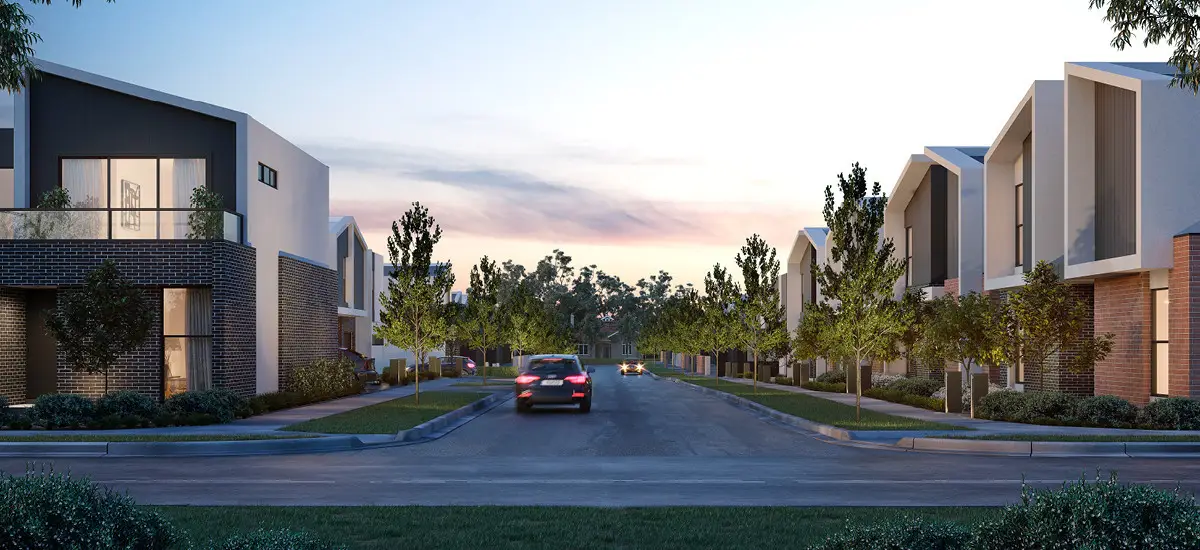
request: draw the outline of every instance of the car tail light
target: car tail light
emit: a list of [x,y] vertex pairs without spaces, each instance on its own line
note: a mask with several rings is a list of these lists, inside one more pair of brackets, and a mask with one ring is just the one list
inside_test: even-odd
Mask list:
[[540,377],[535,375],[520,375],[515,380],[516,384],[527,384],[531,383],[540,379]]
[[586,397],[585,393],[581,392],[575,392],[572,394],[572,398],[581,398]]
[[565,380],[570,383],[580,385],[587,383],[587,374],[576,374],[565,377]]

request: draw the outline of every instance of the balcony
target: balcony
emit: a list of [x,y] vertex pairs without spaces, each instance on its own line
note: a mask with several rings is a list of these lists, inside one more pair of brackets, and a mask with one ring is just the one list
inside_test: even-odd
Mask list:
[[50,209],[26,209],[0,209],[0,240],[225,240],[241,244],[245,241],[242,214],[221,210],[174,209],[170,208],[108,209],[100,208]]

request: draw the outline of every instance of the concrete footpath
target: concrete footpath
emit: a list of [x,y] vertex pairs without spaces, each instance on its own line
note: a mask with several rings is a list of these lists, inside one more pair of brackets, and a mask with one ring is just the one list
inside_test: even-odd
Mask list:
[[0,437],[27,436],[68,437],[81,434],[93,438],[107,435],[272,436],[276,438],[220,441],[170,441],[0,442],[0,456],[205,456],[309,453],[351,450],[385,446],[414,444],[437,439],[512,397],[510,387],[454,387],[459,383],[478,380],[474,378],[442,379],[420,383],[421,392],[437,390],[491,393],[482,399],[420,425],[392,434],[321,434],[287,431],[281,429],[302,422],[325,417],[413,395],[416,390],[414,385],[400,386],[364,394],[260,415],[224,424],[133,429],[97,430],[14,430],[0,432]]
[[[777,421],[820,434],[833,440],[865,446],[884,447],[892,450],[1024,456],[1200,457],[1200,442],[1089,442],[952,439],[945,436],[993,437],[1016,436],[1200,436],[1200,431],[1146,430],[1033,425],[971,418],[965,414],[943,413],[866,397],[861,397],[861,407],[866,410],[919,420],[954,425],[966,430],[851,430],[823,424],[783,413],[735,395],[691,384],[675,378],[653,375],[658,379],[684,383],[689,387],[728,401],[738,406],[756,411]],[[855,395],[808,390],[798,387],[759,382],[761,387],[803,394],[851,406],[855,405]],[[721,378],[730,383],[749,385],[754,382],[745,379]]]

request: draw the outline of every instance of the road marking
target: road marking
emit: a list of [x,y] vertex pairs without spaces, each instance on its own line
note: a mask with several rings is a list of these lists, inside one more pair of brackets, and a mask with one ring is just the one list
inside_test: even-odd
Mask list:
[[[1042,480],[1003,479],[997,480],[962,480],[944,479],[900,480],[862,479],[828,480],[787,480],[691,479],[569,479],[572,485],[632,484],[655,485],[659,484],[676,485],[765,485],[771,483],[787,483],[801,485],[955,485],[974,486],[1026,484],[1044,484],[1061,485],[1064,481],[1060,479]],[[402,479],[380,480],[376,479],[358,480],[233,479],[92,479],[104,483],[167,485],[172,484],[195,485],[287,485],[292,484],[325,485],[362,483],[373,484],[430,485],[462,484],[473,485],[556,485],[569,481],[561,478],[547,479],[539,478],[481,479],[456,478],[452,479]],[[1165,484],[1190,484],[1178,479],[1137,480],[1136,483]]]

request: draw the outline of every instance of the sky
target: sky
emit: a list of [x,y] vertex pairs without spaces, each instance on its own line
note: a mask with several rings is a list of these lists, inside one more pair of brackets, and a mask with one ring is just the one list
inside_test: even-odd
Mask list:
[[555,249],[631,283],[664,269],[678,281],[699,283],[715,262],[730,266],[746,238],[757,232],[778,250],[783,263],[801,228],[822,225],[823,189],[858,161],[889,191],[908,157],[928,146],[989,146],[1034,79],[1061,79],[1066,61],[1166,61],[1167,46],[1117,51],[1110,46],[1112,31],[1086,0],[853,0],[340,0],[86,0],[79,10],[65,2],[27,7],[44,42],[36,48],[40,58],[181,96],[246,112],[331,167],[331,215],[354,215],[371,247],[385,256],[390,226],[416,200],[428,207],[445,232],[434,254],[454,263],[460,289],[480,256],[532,265]]

